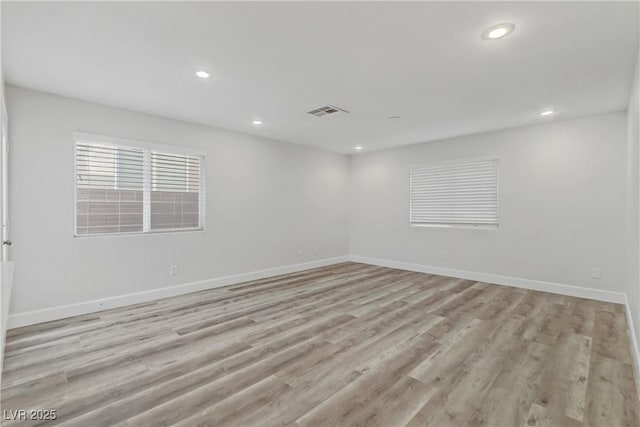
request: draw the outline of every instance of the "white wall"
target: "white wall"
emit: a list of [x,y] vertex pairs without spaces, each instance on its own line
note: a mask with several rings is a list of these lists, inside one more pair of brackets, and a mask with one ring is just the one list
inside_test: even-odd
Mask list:
[[[626,293],[628,298],[631,316],[634,326],[637,342],[640,342],[640,222],[640,126],[639,121],[640,117],[640,85],[639,81],[640,67],[640,53],[639,55],[627,112],[628,116],[628,143],[627,147],[628,175],[628,237],[627,247],[628,257],[628,276]],[[636,362],[640,365],[640,360]]]
[[[115,296],[234,274],[346,255],[348,250],[348,220],[347,203],[348,161],[345,156],[309,148],[196,125],[9,86],[7,90],[12,145],[10,182],[13,253],[15,272],[11,313],[19,313]],[[73,238],[74,193],[73,130],[197,148],[206,151],[206,231],[143,235]],[[179,275],[169,277],[169,267],[178,264]]]
[[[551,120],[544,124],[475,135],[353,156],[350,161],[350,251],[352,255],[572,285],[624,293],[626,225],[626,114],[621,112],[567,121]],[[500,227],[494,230],[413,227],[409,225],[409,166],[443,160],[469,158],[488,155],[500,157]],[[591,278],[591,267],[601,267],[601,280]]]

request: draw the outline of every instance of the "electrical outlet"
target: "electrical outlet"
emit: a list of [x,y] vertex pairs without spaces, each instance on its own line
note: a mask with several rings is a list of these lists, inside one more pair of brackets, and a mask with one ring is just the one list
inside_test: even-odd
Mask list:
[[601,277],[601,269],[598,267],[593,267],[591,270],[591,274],[592,278],[596,279],[600,279]]
[[315,255],[317,254],[319,250],[319,246],[317,245],[315,245],[313,249],[313,254]]
[[176,276],[178,272],[178,266],[176,265],[171,265],[169,268],[169,272],[170,276]]
[[302,256],[303,254],[303,249],[301,248],[299,248],[298,252],[298,256]]

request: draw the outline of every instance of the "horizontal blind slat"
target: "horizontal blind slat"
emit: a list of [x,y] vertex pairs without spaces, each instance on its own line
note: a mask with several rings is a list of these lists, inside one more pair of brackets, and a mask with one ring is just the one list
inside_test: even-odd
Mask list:
[[187,192],[195,192],[199,191],[200,175],[200,159],[196,157],[175,155],[162,153],[151,152],[151,175],[152,191]]
[[76,181],[78,189],[87,190],[109,190],[142,191],[143,181],[143,151],[99,144],[76,143]]

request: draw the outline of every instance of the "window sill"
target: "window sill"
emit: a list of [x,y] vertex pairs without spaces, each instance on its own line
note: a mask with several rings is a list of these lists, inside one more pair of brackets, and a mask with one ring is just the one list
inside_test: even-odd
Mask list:
[[146,232],[127,232],[115,233],[93,234],[79,234],[81,235],[74,234],[74,238],[78,238],[82,239],[87,238],[93,238],[129,236],[135,236],[154,235],[176,233],[198,232],[202,232],[206,231],[204,227],[197,228],[172,229],[160,230],[154,230]]
[[437,224],[415,223],[410,223],[410,227],[425,228],[444,228],[461,229],[484,230],[497,230],[499,226],[497,225],[492,225],[488,224],[484,225],[459,224]]

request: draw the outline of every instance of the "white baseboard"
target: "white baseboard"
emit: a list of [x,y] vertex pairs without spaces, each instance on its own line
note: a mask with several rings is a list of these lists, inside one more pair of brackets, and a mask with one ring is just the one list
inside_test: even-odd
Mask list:
[[348,261],[348,256],[337,257],[255,271],[205,280],[129,294],[44,309],[12,314],[8,317],[8,329],[96,312],[119,307],[151,301],[163,298],[181,295],[204,290],[227,286],[239,283],[326,266]]
[[626,295],[623,293],[549,282],[498,275],[486,273],[476,272],[419,264],[353,255],[349,255],[350,261],[406,270],[451,277],[509,286],[558,294],[622,304],[626,303]]

